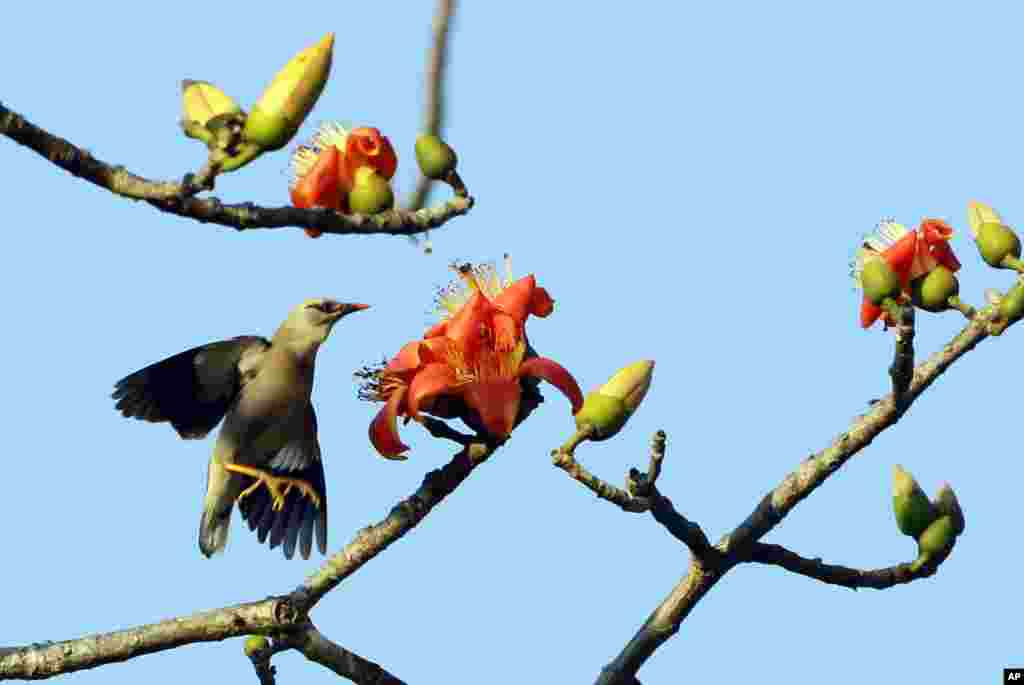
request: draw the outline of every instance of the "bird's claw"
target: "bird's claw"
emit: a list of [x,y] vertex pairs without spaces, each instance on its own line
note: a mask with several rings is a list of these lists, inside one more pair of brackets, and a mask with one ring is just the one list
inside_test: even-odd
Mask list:
[[236,503],[240,501],[259,488],[261,484],[266,486],[272,499],[272,511],[279,511],[283,509],[287,496],[293,487],[298,489],[301,495],[309,498],[316,508],[320,508],[320,497],[309,483],[302,479],[272,475],[260,469],[236,464],[223,464],[226,470],[256,478],[254,482],[237,496]]

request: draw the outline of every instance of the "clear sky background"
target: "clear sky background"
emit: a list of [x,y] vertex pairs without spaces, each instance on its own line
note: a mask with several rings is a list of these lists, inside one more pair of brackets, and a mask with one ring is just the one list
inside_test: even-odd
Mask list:
[[[639,3],[461,2],[451,46],[447,132],[477,207],[433,234],[432,256],[396,237],[305,237],[298,229],[240,232],[168,216],[75,179],[7,139],[0,140],[2,362],[4,381],[2,645],[13,645],[113,630],[289,591],[322,562],[288,560],[260,545],[236,515],[226,554],[206,561],[197,548],[196,533],[211,441],[181,442],[169,427],[122,419],[108,397],[114,380],[193,345],[244,333],[270,335],[291,306],[312,295],[372,303],[373,309],[343,321],[319,355],[315,393],[330,496],[330,551],[336,551],[450,458],[452,449],[411,424],[401,433],[414,450],[404,464],[378,458],[365,437],[376,406],[357,401],[351,372],[422,334],[451,260],[493,260],[510,251],[517,274],[533,272],[558,301],[554,316],[529,325],[535,347],[568,367],[588,391],[628,361],[657,359],[654,385],[644,405],[617,439],[580,448],[579,460],[613,483],[646,461],[649,437],[662,427],[670,438],[661,490],[715,539],[732,528],[803,458],[826,445],[887,388],[892,335],[860,330],[848,262],[860,237],[885,216],[912,225],[929,215],[954,223],[963,298],[980,305],[985,287],[1008,288],[1012,275],[984,267],[968,236],[966,202],[984,199],[1022,227],[1019,13],[998,2],[945,7],[934,3]],[[1014,330],[972,352],[934,385],[906,416],[803,503],[766,539],[830,562],[872,569],[913,559],[916,544],[895,530],[890,495],[892,465],[903,463],[930,493],[950,480],[967,514],[967,531],[935,578],[888,590],[851,592],[767,567],[743,566],[728,575],[639,673],[644,684],[787,679],[787,683],[996,682],[1004,666],[1024,664],[1020,643],[1020,370],[1024,331]],[[648,516],[628,514],[598,499],[551,465],[549,454],[573,429],[566,400],[551,390],[544,408],[419,527],[324,599],[312,617],[326,635],[413,683],[590,683],[685,572],[689,553]],[[332,78],[300,137],[328,118],[380,127],[399,151],[399,190],[411,191],[417,174],[411,148],[422,116],[422,72],[433,2],[310,2],[208,3],[195,8],[117,3],[11,4],[0,28],[0,101],[46,129],[149,178],[176,178],[202,164],[205,149],[178,130],[181,78],[210,79],[248,107],[288,57],[329,31],[338,32]],[[255,676],[237,641],[184,648],[66,677],[74,683],[247,682]],[[274,206],[287,202],[287,151],[218,180],[217,197]],[[964,326],[959,314],[921,315],[916,338],[921,360]],[[294,653],[275,657],[282,683],[333,683],[336,676]]]

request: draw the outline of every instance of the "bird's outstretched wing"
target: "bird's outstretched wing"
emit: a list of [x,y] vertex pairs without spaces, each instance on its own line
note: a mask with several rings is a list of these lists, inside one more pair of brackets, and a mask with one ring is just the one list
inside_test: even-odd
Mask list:
[[144,368],[118,381],[111,397],[117,401],[116,407],[124,416],[152,422],[169,422],[183,439],[203,438],[219,423],[235,399],[244,383],[257,372],[261,358],[271,342],[259,336],[241,336],[228,340],[215,342],[188,350]]
[[[307,405],[307,410],[302,418],[302,429],[296,432],[296,437],[279,450],[264,467],[273,475],[302,481],[315,493],[320,502],[316,503],[297,487],[292,487],[285,497],[283,508],[275,509],[270,492],[266,487],[259,487],[238,502],[240,512],[251,530],[257,531],[258,541],[263,544],[269,534],[269,545],[272,549],[283,543],[282,550],[285,558],[292,559],[297,545],[303,559],[308,559],[312,550],[313,537],[315,532],[317,547],[321,554],[327,554],[327,498],[325,477],[317,435],[316,417],[312,405]],[[248,479],[249,484],[254,483],[255,479]]]

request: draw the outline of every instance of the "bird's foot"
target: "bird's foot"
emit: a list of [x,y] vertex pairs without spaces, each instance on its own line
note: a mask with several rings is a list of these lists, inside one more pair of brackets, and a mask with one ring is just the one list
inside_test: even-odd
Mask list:
[[316,508],[320,508],[320,497],[307,481],[296,478],[275,476],[261,469],[237,464],[223,464],[225,470],[249,476],[256,479],[254,483],[240,493],[235,501],[239,502],[257,489],[261,484],[266,486],[272,498],[272,510],[277,511],[282,510],[285,503],[285,498],[292,488],[298,489],[301,494],[310,499]]

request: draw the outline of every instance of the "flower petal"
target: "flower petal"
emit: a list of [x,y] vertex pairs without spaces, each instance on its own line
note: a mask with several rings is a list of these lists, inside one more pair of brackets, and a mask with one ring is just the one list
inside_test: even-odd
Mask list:
[[942,241],[931,246],[931,255],[937,262],[951,271],[955,272],[959,270],[961,265],[948,242]]
[[530,313],[541,318],[549,316],[554,311],[554,301],[545,288],[539,286],[535,288],[532,296],[530,306]]
[[906,234],[883,252],[881,254],[888,262],[890,266],[906,285],[911,271],[916,254],[918,233],[914,231]]
[[493,312],[493,307],[483,294],[477,290],[453,318],[449,320],[447,328],[447,338],[455,342],[464,355],[468,358],[473,358],[485,338],[487,322]]
[[332,145],[321,152],[315,164],[307,173],[297,180],[291,190],[291,199],[294,206],[301,208],[324,207],[340,210],[342,206],[342,195],[339,185],[340,163],[340,155],[338,149]]
[[401,454],[409,449],[400,439],[397,430],[397,416],[407,392],[407,388],[401,387],[393,391],[386,403],[374,418],[369,427],[369,439],[380,455],[388,459],[403,460],[407,458]]
[[551,384],[564,394],[571,402],[573,414],[577,413],[583,405],[583,395],[575,379],[566,369],[556,362],[550,359],[542,357],[533,357],[524,361],[520,367],[518,376],[530,376],[539,378]]
[[370,166],[385,178],[390,180],[394,175],[397,168],[397,157],[388,139],[380,133],[378,129],[370,127],[361,127],[352,130],[349,134],[346,142],[345,157],[344,163],[350,176],[354,178],[356,169],[362,166]]
[[523,323],[530,312],[532,299],[536,288],[536,281],[534,275],[530,274],[518,280],[507,287],[493,300],[494,306],[512,317],[519,323]]
[[476,412],[486,431],[492,436],[502,440],[512,432],[519,410],[521,398],[521,388],[517,378],[498,378],[466,384],[461,390],[463,399],[466,405]]
[[429,406],[433,397],[450,393],[456,386],[456,377],[453,369],[445,363],[434,362],[426,365],[415,374],[409,387],[408,404],[408,413],[411,418],[418,419],[421,408],[425,406],[425,410],[429,412]]
[[872,326],[878,319],[882,315],[883,311],[882,307],[874,304],[865,297],[862,303],[860,314],[860,323],[861,327],[866,329]]

